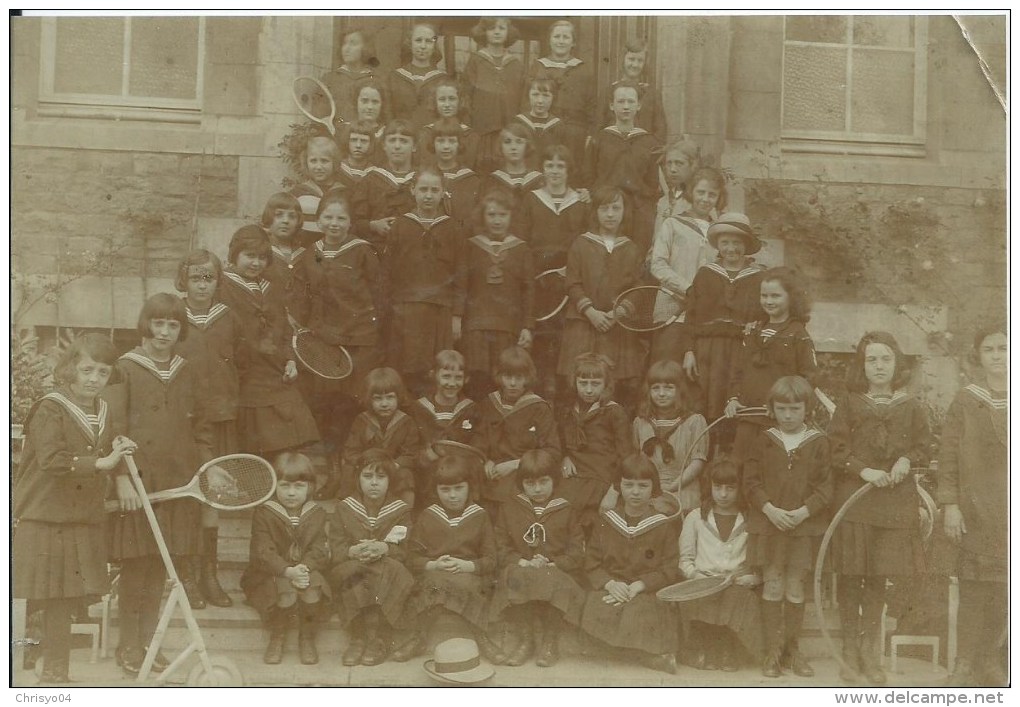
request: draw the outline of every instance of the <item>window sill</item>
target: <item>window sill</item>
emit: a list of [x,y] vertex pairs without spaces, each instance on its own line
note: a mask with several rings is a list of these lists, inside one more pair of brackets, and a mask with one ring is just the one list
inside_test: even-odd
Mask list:
[[74,118],[157,123],[184,124],[197,125],[201,123],[201,111],[194,109],[157,108],[63,103],[39,103],[37,114],[41,117],[54,118]]
[[926,146],[922,143],[898,143],[862,142],[784,137],[781,141],[781,152],[792,154],[815,154],[881,156],[913,158],[927,158]]

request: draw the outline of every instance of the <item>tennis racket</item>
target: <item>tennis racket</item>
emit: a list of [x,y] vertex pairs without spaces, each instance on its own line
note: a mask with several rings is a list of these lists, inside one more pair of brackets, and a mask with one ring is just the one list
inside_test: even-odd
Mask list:
[[547,321],[557,316],[564,308],[568,302],[566,287],[565,267],[547,270],[536,276],[534,290],[534,310],[536,314],[536,321]]
[[[249,454],[233,454],[216,458],[204,464],[186,486],[158,491],[147,494],[150,504],[180,498],[191,497],[218,510],[237,510],[257,506],[270,498],[276,491],[276,476],[272,464],[258,456]],[[104,508],[108,512],[114,512],[120,509],[118,501],[107,501]],[[136,465],[132,456],[125,456],[125,462],[131,466]]]
[[685,297],[662,287],[649,285],[634,287],[619,294],[613,305],[613,319],[622,327],[633,332],[647,332],[661,329],[674,323],[683,315],[686,307]]
[[311,120],[326,127],[332,137],[336,135],[336,127],[334,123],[336,116],[336,104],[328,88],[321,82],[313,77],[301,76],[293,80],[293,99],[300,111]]
[[307,329],[296,328],[292,343],[293,349],[297,358],[306,369],[321,378],[332,380],[341,380],[350,376],[353,371],[353,363],[350,355],[343,346],[329,344]]
[[479,449],[473,446],[451,440],[438,440],[432,444],[438,456],[442,457],[456,455],[466,455],[473,456],[484,463],[487,460],[485,454]]
[[685,602],[707,597],[722,591],[733,584],[733,575],[725,574],[691,579],[662,588],[655,594],[659,600],[669,602]]

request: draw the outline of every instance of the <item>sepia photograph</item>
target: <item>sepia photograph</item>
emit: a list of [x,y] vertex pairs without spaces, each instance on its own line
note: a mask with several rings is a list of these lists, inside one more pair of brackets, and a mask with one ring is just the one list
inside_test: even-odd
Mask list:
[[992,694],[1010,685],[1008,381],[1008,10],[958,14],[583,14],[525,10],[520,14],[212,14],[60,12],[10,13],[10,687],[54,696],[82,686],[134,700],[133,688],[394,687],[752,688],[769,700],[824,687],[839,702],[877,688],[887,703],[946,689]]

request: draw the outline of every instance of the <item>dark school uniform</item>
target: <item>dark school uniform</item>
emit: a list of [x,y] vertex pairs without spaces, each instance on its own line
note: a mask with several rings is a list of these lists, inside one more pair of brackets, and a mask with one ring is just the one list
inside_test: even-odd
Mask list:
[[[813,569],[817,542],[827,529],[831,515],[829,505],[833,495],[830,442],[822,432],[808,428],[804,433],[797,447],[788,452],[779,429],[771,428],[759,434],[744,461],[743,472],[743,491],[748,503],[747,523],[749,536],[747,559],[749,565],[755,567],[774,565],[803,570]],[[810,516],[791,531],[781,531],[767,518],[762,510],[766,503],[788,512],[806,506]]]
[[470,126],[460,122],[456,117],[441,118],[424,126],[419,133],[417,145],[422,154],[428,154],[434,147],[433,141],[435,131],[440,127],[453,129],[458,138],[458,160],[462,166],[474,170],[479,169],[482,162],[480,151],[480,135]]
[[342,185],[348,192],[349,198],[353,200],[355,191],[358,186],[367,175],[372,168],[370,164],[362,168],[356,168],[342,160],[337,170],[337,176],[338,184]]
[[[205,462],[212,458],[212,429],[206,417],[207,407],[201,400],[205,393],[197,376],[198,370],[176,354],[166,363],[156,363],[139,347],[121,356],[116,366],[121,382],[107,388],[111,397],[118,396],[125,402],[125,434],[139,446],[133,455],[147,493],[185,486]],[[195,555],[200,553],[201,540],[200,503],[191,497],[157,503],[153,507],[169,552],[174,555]],[[126,559],[156,555],[158,551],[145,512],[139,510],[111,516],[111,557]]]
[[351,195],[351,206],[354,234],[370,242],[380,255],[385,251],[389,236],[375,233],[368,225],[372,221],[396,216],[415,209],[415,200],[411,189],[415,171],[410,171],[401,175],[395,174],[385,167],[371,167]]
[[427,451],[436,441],[445,440],[467,444],[471,444],[479,422],[480,410],[471,399],[461,398],[455,405],[449,406],[440,405],[431,398],[423,396],[415,401],[407,412],[414,419],[418,429],[421,446],[416,459],[417,474],[416,493],[416,502],[420,508],[435,501],[435,487],[431,480],[437,463],[429,459]]
[[[411,509],[408,504],[391,496],[386,497],[378,511],[373,515],[366,509],[360,494],[345,498],[337,504],[334,516],[329,525],[329,541],[333,562],[330,579],[342,623],[346,625],[365,609],[378,606],[387,622],[393,627],[399,623],[414,585],[413,577],[405,565],[407,557],[407,536],[411,525]],[[364,540],[385,541],[388,552],[376,561],[362,562],[349,556],[350,548]]]
[[463,237],[455,221],[445,214],[427,220],[410,211],[398,217],[392,225],[383,261],[392,313],[389,336],[389,363],[402,374],[420,374],[431,370],[436,352],[453,347],[452,317],[462,315],[464,299],[461,268],[464,248]]
[[611,314],[616,297],[625,290],[636,286],[644,255],[633,241],[626,237],[617,237],[610,251],[601,237],[587,231],[575,240],[568,253],[566,280],[569,301],[566,307],[566,320],[557,369],[558,374],[566,376],[570,374],[574,359],[581,353],[592,352],[607,355],[614,363],[614,378],[619,381],[639,378],[644,372],[644,352],[637,334],[615,325],[606,332],[598,332],[583,313],[589,306]]
[[33,406],[25,422],[25,440],[19,467],[13,479],[12,490],[14,528],[12,540],[13,597],[39,600],[83,597],[90,601],[109,592],[106,521],[103,505],[110,483],[107,473],[96,469],[96,461],[112,452],[115,424],[108,402],[98,397],[92,406],[84,408],[72,401],[69,391],[60,388],[41,397]]
[[533,134],[533,149],[531,154],[528,158],[528,163],[531,168],[541,171],[542,165],[542,156],[546,148],[555,145],[564,145],[569,149],[574,162],[578,178],[581,173],[587,135],[582,128],[568,123],[552,113],[545,118],[539,118],[527,113],[519,113],[513,117],[512,122],[519,123],[529,128]]
[[437,68],[421,68],[408,64],[394,70],[388,75],[387,80],[390,108],[393,118],[401,118],[409,121],[417,128],[425,126],[433,112],[433,93],[435,84],[449,75]]
[[484,195],[480,192],[481,177],[471,169],[464,167],[460,167],[451,172],[443,171],[446,190],[443,197],[444,211],[457,222],[464,237],[476,229],[474,213],[477,207],[479,198]]
[[[635,119],[635,124],[651,133],[663,143],[667,137],[667,123],[661,97],[653,84],[647,82],[637,81],[638,95],[641,106]],[[620,82],[629,79],[621,78],[611,84],[608,94],[611,98]],[[610,110],[604,118],[608,121],[614,119]]]
[[338,180],[327,184],[320,184],[310,180],[301,183],[290,189],[288,193],[297,198],[301,208],[303,225],[294,238],[296,244],[303,247],[310,247],[317,241],[322,238],[322,233],[317,221],[317,212],[321,199],[328,194],[346,192],[346,186]]
[[329,90],[334,100],[336,108],[336,121],[348,123],[357,121],[357,95],[364,82],[377,77],[372,67],[365,67],[355,71],[345,65],[341,65],[322,75],[320,80]]
[[412,418],[401,410],[396,410],[386,426],[370,411],[362,412],[355,418],[344,445],[342,462],[340,498],[356,493],[361,468],[360,459],[366,451],[376,448],[387,450],[400,470],[395,478],[391,480],[391,494],[410,504],[413,500],[415,485],[416,458],[420,450],[420,440],[416,424]]
[[521,222],[521,206],[525,197],[529,192],[542,186],[545,178],[541,172],[533,170],[528,170],[519,174],[511,174],[502,169],[496,169],[483,179],[480,191],[482,195],[492,190],[499,189],[509,192],[513,199],[513,207],[511,211],[511,225]]
[[272,248],[272,257],[263,274],[265,279],[277,287],[277,292],[282,293],[287,315],[300,326],[307,326],[312,303],[314,274],[313,268],[314,255],[309,248],[298,246],[288,251],[274,244]]
[[464,97],[471,114],[471,123],[482,136],[493,133],[497,135],[516,113],[520,104],[525,68],[519,57],[508,52],[499,57],[493,56],[483,48],[470,53],[463,72]]
[[[238,432],[243,451],[262,455],[302,446],[319,440],[319,435],[314,421],[296,385],[283,380],[286,361],[294,358],[290,346],[292,330],[287,320],[282,298],[277,295],[277,287],[265,280],[249,281],[233,272],[224,271],[219,296],[227,306],[240,317],[243,345],[239,378]],[[313,375],[305,371],[302,375]]]
[[330,587],[321,573],[329,566],[329,547],[326,533],[327,515],[324,507],[313,501],[306,502],[295,517],[276,500],[270,500],[255,509],[252,519],[249,562],[242,575],[240,583],[249,604],[264,615],[276,606],[281,592],[292,591],[299,592],[284,575],[285,570],[299,564],[307,565],[311,578],[310,588],[319,588],[326,597],[331,597]]
[[[524,85],[529,85],[531,80],[539,75],[551,77],[558,85],[553,107],[556,113],[569,124],[573,124],[584,136],[593,135],[600,111],[596,110],[595,77],[592,65],[576,57],[561,62],[548,57],[542,57],[533,61],[527,73]],[[522,100],[522,110],[529,110],[528,98],[525,91]],[[574,156],[579,159],[579,155]]]
[[[518,494],[501,506],[496,523],[496,539],[499,550],[499,564],[502,568],[491,608],[491,615],[494,620],[509,606],[522,605],[534,601],[549,603],[560,611],[565,619],[575,625],[579,622],[586,596],[578,581],[583,565],[583,535],[572,505],[562,498],[554,495],[544,506],[536,506],[525,494]],[[541,568],[519,566],[519,560],[530,560],[541,553],[551,564]]]
[[[416,578],[416,587],[409,602],[409,614],[418,617],[438,606],[461,616],[477,628],[484,630],[488,623],[489,606],[497,555],[497,549],[492,522],[484,509],[473,503],[467,506],[459,516],[452,517],[438,504],[429,506],[419,514],[409,536],[408,545],[410,554],[409,565]],[[426,570],[426,563],[446,555],[475,563],[475,573],[453,573],[440,570]]]
[[600,502],[618,474],[620,462],[633,451],[629,415],[623,407],[614,401],[595,402],[591,407],[582,411],[576,404],[563,419],[560,426],[565,456],[569,457],[574,464],[577,475],[562,481],[563,494],[579,512],[597,513]]
[[[658,601],[655,595],[658,590],[678,580],[678,558],[679,516],[662,514],[651,509],[641,518],[627,518],[621,500],[616,507],[601,514],[585,553],[585,570],[590,586],[582,616],[581,628],[588,634],[612,646],[639,650],[658,655],[676,652],[678,642],[676,604]],[[611,579],[629,584],[641,580],[646,588],[635,598],[619,606],[609,605],[602,599],[607,593],[604,587]]]
[[[494,463],[520,459],[524,452],[534,449],[544,449],[558,459],[562,456],[551,405],[534,393],[525,393],[512,405],[505,405],[498,390],[487,396],[479,405],[481,412],[480,421],[473,444],[485,453],[487,458]],[[517,494],[516,471],[511,474],[484,482],[480,497],[493,504],[502,503]]]

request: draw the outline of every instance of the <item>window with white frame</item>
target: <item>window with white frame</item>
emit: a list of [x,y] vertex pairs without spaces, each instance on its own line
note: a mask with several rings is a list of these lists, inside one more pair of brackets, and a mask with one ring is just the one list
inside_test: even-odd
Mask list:
[[58,17],[44,19],[42,27],[41,59],[40,114],[90,116],[197,122],[201,106],[205,19],[198,17]]
[[828,152],[839,151],[864,153],[922,155],[925,136],[927,18],[904,15],[880,16],[785,16],[782,94],[782,131],[784,150]]

